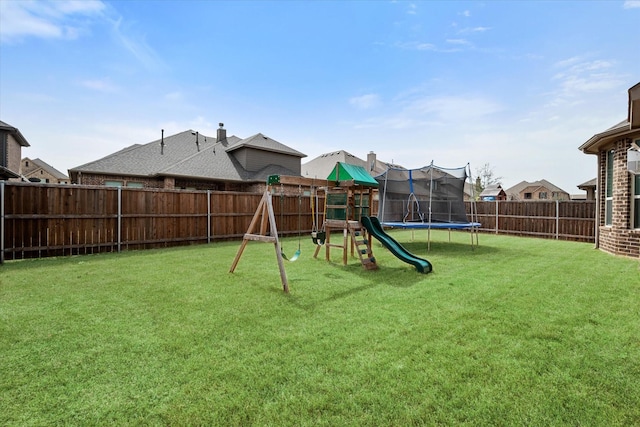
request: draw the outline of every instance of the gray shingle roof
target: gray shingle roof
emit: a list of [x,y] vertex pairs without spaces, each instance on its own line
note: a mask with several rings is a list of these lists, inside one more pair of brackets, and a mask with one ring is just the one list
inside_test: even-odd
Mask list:
[[300,157],[306,157],[306,155],[260,133],[258,133],[228,147],[226,152],[231,152],[242,147],[246,147],[268,151],[279,153],[287,154]]
[[37,159],[31,159],[31,162],[46,171],[50,174],[56,178],[62,180],[70,178],[63,173],[56,169],[39,158],[35,158]]
[[[260,172],[247,172],[229,152],[240,147],[247,147],[289,154],[301,157],[305,155],[261,134],[257,134],[247,139],[241,139],[236,136],[231,136],[217,143],[215,137],[198,134],[199,148],[196,144],[196,137],[192,129],[164,138],[164,148],[161,147],[161,138],[143,145],[135,144],[98,160],[70,169],[70,172],[99,173],[115,175],[144,176],[148,177],[163,176],[235,181],[262,180]],[[271,170],[281,170],[283,175],[298,175],[292,171],[279,167],[271,166],[267,175],[278,173]]]
[[0,121],[0,130],[7,131],[11,134],[13,134],[17,141],[20,145],[25,147],[29,147],[30,145],[26,139],[21,133],[18,129],[6,123],[7,122]]
[[482,197],[486,197],[497,196],[502,192],[504,191],[500,185],[496,184],[497,185],[490,185],[485,188],[480,194],[479,196]]
[[550,191],[555,192],[569,193],[565,191],[546,180],[545,179],[537,181],[531,182],[523,181],[504,191],[509,195],[518,194],[525,189],[530,187],[533,189],[537,189],[543,187]]
[[388,166],[392,166],[398,168],[403,168],[400,166],[386,163],[376,159],[373,169],[371,171],[371,165],[368,165],[367,162],[344,150],[340,150],[323,154],[302,165],[302,176],[313,178],[326,179],[332,171],[338,162],[350,164],[365,168],[372,176],[376,176],[385,172]]

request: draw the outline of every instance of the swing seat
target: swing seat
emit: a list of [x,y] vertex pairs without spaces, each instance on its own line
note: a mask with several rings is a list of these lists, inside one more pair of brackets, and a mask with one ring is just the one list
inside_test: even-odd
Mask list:
[[324,232],[312,232],[311,234],[313,243],[320,246],[324,245],[324,242],[326,237],[326,233]]
[[288,261],[292,262],[296,261],[299,257],[301,253],[301,251],[302,250],[298,249],[291,258],[288,258],[284,252],[285,251],[281,251],[281,254],[284,259]]

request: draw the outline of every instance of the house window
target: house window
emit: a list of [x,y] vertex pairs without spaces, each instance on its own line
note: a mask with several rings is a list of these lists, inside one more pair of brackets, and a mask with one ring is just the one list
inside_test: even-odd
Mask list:
[[532,193],[528,192],[524,193],[524,199],[532,199]]
[[547,193],[545,192],[540,192],[539,195],[539,199],[547,199]]
[[606,187],[605,196],[605,225],[609,226],[612,225],[613,194],[613,165],[614,151],[610,150],[606,152],[606,176],[605,189]]
[[130,188],[143,188],[144,186],[142,182],[127,182],[127,184],[126,186]]
[[108,181],[105,181],[104,185],[108,187],[121,187],[123,186],[123,182],[121,181],[112,181],[106,180]]
[[[632,227],[636,229],[640,229],[640,175],[634,173],[632,184],[633,185],[632,192],[633,197],[632,204],[632,210],[633,208],[632,216],[633,220]],[[638,139],[634,141],[635,146],[640,148],[640,139]]]

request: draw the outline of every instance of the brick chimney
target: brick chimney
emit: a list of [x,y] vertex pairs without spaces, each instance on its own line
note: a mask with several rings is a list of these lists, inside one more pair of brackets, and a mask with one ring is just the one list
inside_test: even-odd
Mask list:
[[366,168],[368,172],[370,172],[374,171],[376,164],[376,154],[372,151],[370,151],[367,155],[367,164]]
[[219,127],[217,130],[217,135],[216,142],[220,142],[226,140],[227,136],[226,133],[226,129],[224,129],[224,123],[219,123]]

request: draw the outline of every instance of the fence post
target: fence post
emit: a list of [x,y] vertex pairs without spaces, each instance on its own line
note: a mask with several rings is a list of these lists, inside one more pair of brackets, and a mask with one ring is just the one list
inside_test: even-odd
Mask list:
[[5,182],[0,180],[0,264],[4,264],[5,243],[4,243],[5,213]]
[[118,186],[117,190],[118,204],[117,203],[118,208],[117,217],[117,252],[120,253],[121,251],[121,238],[122,216],[122,188]]
[[556,200],[556,240],[558,240],[558,238],[560,235],[560,200]]
[[499,228],[498,224],[499,216],[498,212],[499,208],[499,200],[496,199],[495,202],[495,207],[496,211],[495,216],[496,216],[495,227],[495,233],[498,234],[499,234]]
[[207,190],[207,243],[211,243],[211,190]]

